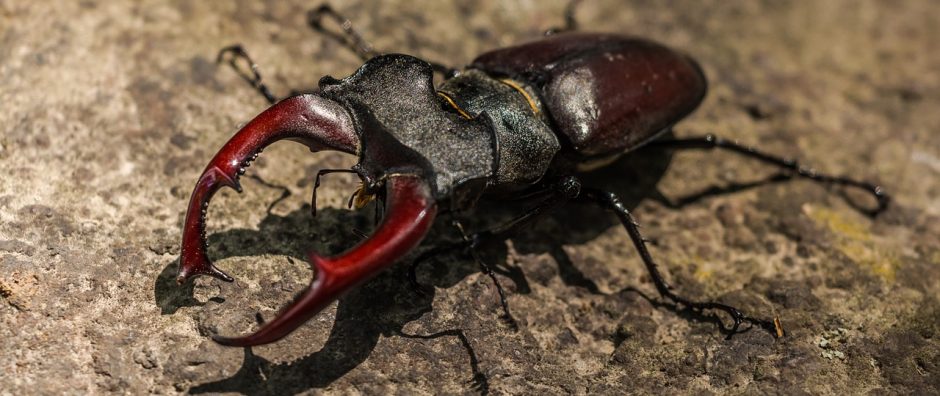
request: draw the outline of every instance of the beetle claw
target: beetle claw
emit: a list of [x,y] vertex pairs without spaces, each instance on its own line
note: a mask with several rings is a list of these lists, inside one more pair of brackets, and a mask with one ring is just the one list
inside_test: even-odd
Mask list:
[[297,141],[308,146],[312,150],[332,149],[354,154],[359,146],[359,139],[346,110],[335,102],[313,95],[300,95],[283,100],[259,115],[238,132],[225,144],[211,161],[197,182],[191,197],[185,221],[177,283],[183,283],[195,276],[209,275],[228,282],[234,281],[232,277],[215,267],[208,258],[206,236],[206,216],[209,202],[217,190],[225,186],[233,188],[239,193],[243,191],[239,178],[267,145],[285,139]]
[[186,269],[180,271],[176,279],[178,284],[183,284],[190,278],[197,275],[208,275],[226,282],[234,282],[234,278],[219,269],[214,264],[207,260],[206,260],[201,264],[191,266]]
[[308,289],[276,316],[254,333],[243,337],[214,336],[214,340],[222,345],[243,347],[267,344],[281,339],[321,311],[347,291],[373,277],[413,249],[421,241],[433,222],[436,212],[436,206],[424,181],[418,175],[394,176],[387,183],[387,216],[372,236],[345,253],[335,257],[323,257],[310,252],[309,259],[316,273]]

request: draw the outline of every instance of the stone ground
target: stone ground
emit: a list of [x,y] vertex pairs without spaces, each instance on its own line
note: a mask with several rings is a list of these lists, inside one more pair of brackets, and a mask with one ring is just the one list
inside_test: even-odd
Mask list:
[[[0,0],[0,394],[118,393],[385,394],[473,393],[477,389],[498,394],[725,393],[940,393],[940,111],[940,4],[930,1],[727,2],[723,1],[586,1],[577,13],[585,29],[648,36],[690,53],[702,63],[712,87],[702,107],[676,128],[679,137],[714,132],[812,162],[818,169],[880,182],[895,198],[887,212],[873,219],[854,208],[866,197],[804,181],[774,182],[774,170],[730,154],[640,152],[589,179],[626,195],[669,278],[681,293],[729,302],[766,317],[779,316],[790,334],[778,341],[765,331],[749,331],[726,341],[716,322],[662,305],[626,235],[609,213],[573,206],[485,255],[500,271],[519,329],[502,322],[495,287],[468,259],[444,256],[419,269],[419,281],[434,286],[432,295],[418,296],[404,283],[401,265],[345,297],[284,341],[250,350],[222,347],[209,340],[211,334],[238,334],[252,329],[305,287],[312,274],[301,257],[308,248],[335,254],[358,240],[352,230],[372,226],[371,210],[348,212],[342,204],[357,184],[347,176],[328,177],[321,192],[321,215],[311,220],[308,203],[312,175],[320,168],[352,165],[353,159],[335,154],[311,155],[298,145],[280,144],[269,150],[249,173],[242,196],[227,189],[210,209],[210,255],[239,281],[230,285],[203,278],[181,289],[173,282],[184,210],[195,180],[210,157],[240,125],[265,108],[265,102],[230,70],[213,63],[218,48],[240,41],[257,58],[276,93],[314,86],[321,75],[346,76],[361,62],[352,54],[304,27],[303,14],[311,2],[39,2]],[[484,50],[538,37],[541,30],[559,23],[563,3],[441,1],[337,2],[379,49],[409,53],[458,66]],[[472,221],[478,226],[497,223],[514,209],[494,205]],[[441,223],[428,243],[454,238],[454,233]]]

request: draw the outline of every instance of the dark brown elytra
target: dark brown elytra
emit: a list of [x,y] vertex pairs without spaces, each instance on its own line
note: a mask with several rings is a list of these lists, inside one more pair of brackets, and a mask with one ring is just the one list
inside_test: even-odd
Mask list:
[[633,149],[657,136],[698,107],[706,92],[705,77],[697,63],[688,57],[663,46],[647,40],[610,34],[569,33],[554,35],[538,41],[484,53],[471,62],[470,68],[480,69],[492,74],[517,77],[536,88],[559,133],[568,139],[573,150],[585,156],[620,154]]
[[[476,249],[487,241],[501,241],[534,220],[570,202],[589,203],[613,212],[626,230],[661,296],[678,308],[702,315],[708,310],[725,311],[734,323],[724,331],[731,337],[746,322],[780,337],[785,334],[778,318],[758,319],[720,302],[690,300],[675,293],[660,272],[641,235],[636,220],[615,193],[582,184],[579,176],[643,145],[664,149],[725,149],[821,183],[861,189],[875,196],[878,206],[865,212],[873,216],[887,208],[888,196],[876,184],[823,174],[786,159],[711,135],[685,138],[664,138],[674,125],[693,111],[704,99],[707,83],[701,68],[688,56],[648,40],[612,34],[574,33],[573,5],[568,8],[565,27],[551,30],[546,37],[527,44],[486,52],[461,71],[405,55],[382,55],[373,50],[341,15],[324,5],[309,13],[309,25],[349,45],[366,63],[345,79],[322,78],[318,92],[277,99],[262,81],[256,65],[239,45],[223,49],[218,60],[228,60],[272,105],[233,136],[210,162],[194,189],[185,223],[178,280],[181,284],[196,275],[210,275],[229,282],[233,279],[214,266],[206,255],[205,212],[212,195],[224,185],[240,190],[238,179],[263,148],[279,140],[295,140],[315,151],[334,150],[356,155],[360,161],[351,169],[320,170],[314,186],[319,186],[319,176],[334,172],[356,173],[364,183],[351,200],[359,206],[376,197],[384,203],[384,219],[372,235],[342,255],[326,258],[312,252],[308,255],[316,273],[311,285],[292,303],[252,335],[237,338],[213,337],[219,343],[235,346],[252,346],[274,342],[286,336],[348,290],[368,280],[419,246],[439,212],[468,212],[482,198],[527,200],[532,208],[501,227],[469,234],[456,222],[463,238],[455,244],[434,247],[419,255],[410,268],[411,282],[420,290],[413,271],[418,264],[437,254],[459,251],[468,253],[495,283],[506,318],[512,321],[505,295],[491,268],[480,257]],[[333,34],[322,25],[325,17],[338,23],[343,32]],[[433,72],[445,76],[438,88],[433,83]],[[238,60],[248,61],[250,73],[238,68]]]

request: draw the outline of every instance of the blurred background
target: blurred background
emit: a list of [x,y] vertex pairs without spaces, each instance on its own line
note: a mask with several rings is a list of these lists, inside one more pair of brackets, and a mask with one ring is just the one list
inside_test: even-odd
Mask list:
[[[229,68],[214,62],[220,48],[240,42],[253,57],[276,96],[314,87],[321,76],[347,77],[363,62],[341,45],[306,26],[304,15],[316,2],[73,1],[68,2],[0,0],[0,371],[0,390],[19,393],[455,393],[481,392],[567,394],[744,392],[791,393],[935,393],[940,391],[940,267],[940,112],[939,4],[932,1],[793,1],[777,2],[584,0],[575,13],[583,29],[648,37],[690,54],[701,63],[711,87],[701,108],[675,127],[677,137],[714,133],[801,160],[822,171],[878,182],[893,196],[892,207],[874,219],[856,209],[866,197],[800,180],[780,182],[772,169],[725,152],[635,153],[589,179],[626,197],[670,282],[685,295],[731,303],[762,317],[779,316],[789,334],[781,340],[757,329],[726,340],[718,322],[662,305],[626,234],[610,214],[578,206],[550,218],[484,255],[497,269],[519,328],[504,323],[495,288],[468,258],[443,256],[418,269],[418,279],[434,291],[421,296],[409,288],[402,264],[353,292],[280,343],[248,350],[219,347],[208,336],[247,332],[300,292],[312,276],[303,256],[308,249],[334,254],[354,244],[373,221],[371,207],[354,213],[343,206],[359,182],[344,174],[327,178],[318,193],[321,210],[315,220],[308,215],[312,179],[318,169],[352,166],[356,159],[334,153],[309,154],[301,145],[279,144],[266,151],[243,180],[245,194],[223,191],[209,208],[210,255],[238,281],[229,285],[204,278],[180,288],[174,282],[184,210],[196,179],[215,151],[244,123],[266,108],[266,102]],[[420,1],[349,1],[333,3],[379,51],[407,53],[458,67],[487,50],[538,38],[545,29],[563,24],[564,1]],[[497,224],[520,208],[490,203],[488,210],[466,216],[475,227]],[[444,223],[435,229],[425,246],[457,237]]]

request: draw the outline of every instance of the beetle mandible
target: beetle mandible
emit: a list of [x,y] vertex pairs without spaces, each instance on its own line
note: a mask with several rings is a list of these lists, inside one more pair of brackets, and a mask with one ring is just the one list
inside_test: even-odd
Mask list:
[[[384,270],[418,246],[439,212],[469,211],[482,198],[525,196],[535,201],[533,207],[504,226],[467,236],[456,246],[430,250],[416,261],[445,249],[474,249],[484,240],[504,239],[536,218],[574,200],[592,203],[613,212],[624,226],[662,298],[695,311],[724,310],[734,320],[729,337],[745,322],[765,329],[779,337],[785,334],[777,318],[759,320],[723,303],[693,301],[675,293],[662,276],[639,231],[636,220],[615,194],[580,184],[579,173],[608,164],[621,155],[646,144],[673,149],[725,149],[789,171],[793,175],[820,182],[862,189],[878,199],[872,216],[886,208],[889,197],[875,184],[842,177],[825,175],[791,161],[713,136],[662,139],[672,127],[698,107],[707,92],[705,74],[696,62],[684,54],[645,39],[618,35],[574,32],[573,1],[566,11],[566,27],[550,30],[541,40],[483,53],[461,71],[402,54],[377,54],[352,27],[350,22],[326,5],[309,12],[308,23],[323,32],[322,18],[330,18],[341,24],[344,34],[332,34],[345,42],[366,61],[354,74],[341,80],[326,76],[319,81],[319,92],[291,96],[278,102],[262,81],[256,65],[239,45],[223,49],[219,57],[232,53],[231,63],[244,58],[251,66],[251,74],[241,73],[273,105],[244,126],[215,155],[198,180],[186,213],[177,281],[182,283],[200,274],[231,282],[232,278],[213,265],[207,256],[205,213],[212,195],[224,185],[240,190],[239,177],[265,147],[279,140],[292,140],[306,145],[311,151],[336,150],[358,156],[358,163],[349,170],[321,170],[317,176],[336,171],[354,172],[363,183],[352,199],[359,206],[376,196],[385,202],[385,215],[374,234],[340,256],[326,257],[308,253],[316,274],[309,287],[273,319],[251,335],[234,338],[215,336],[215,341],[230,346],[251,346],[274,342],[289,334],[347,291]],[[433,81],[435,71],[445,76],[442,84],[435,88]],[[500,285],[496,283],[506,315],[511,318]],[[496,281],[488,266],[478,259],[481,269]]]

